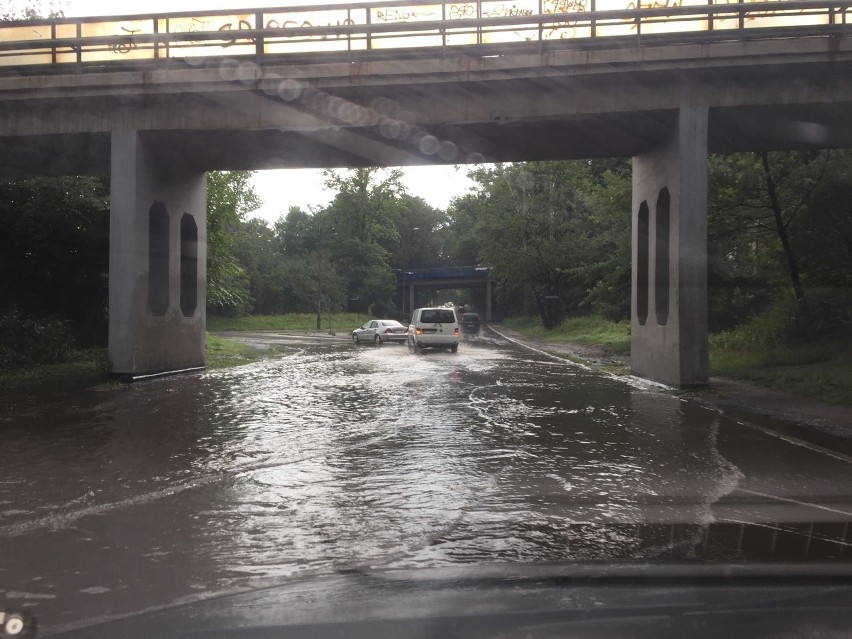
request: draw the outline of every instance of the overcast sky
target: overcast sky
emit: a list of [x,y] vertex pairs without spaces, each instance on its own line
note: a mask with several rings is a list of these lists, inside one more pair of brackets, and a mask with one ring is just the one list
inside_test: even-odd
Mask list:
[[[335,193],[323,189],[321,171],[309,169],[299,170],[261,171],[256,173],[255,184],[256,191],[264,201],[263,207],[251,216],[274,222],[293,205],[299,206],[307,212],[311,206],[322,206],[330,202]],[[464,167],[442,166],[404,167],[404,183],[409,194],[421,197],[428,203],[437,208],[445,209],[453,197],[467,192],[472,183],[466,175],[468,169]]]

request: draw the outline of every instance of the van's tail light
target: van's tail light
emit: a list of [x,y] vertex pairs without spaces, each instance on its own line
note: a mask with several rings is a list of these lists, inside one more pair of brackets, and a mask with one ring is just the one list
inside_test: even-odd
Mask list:
[[415,335],[422,335],[422,329],[419,327],[418,326],[415,330]]
[[458,327],[454,329],[454,331],[453,335],[455,336],[459,336],[459,329]]

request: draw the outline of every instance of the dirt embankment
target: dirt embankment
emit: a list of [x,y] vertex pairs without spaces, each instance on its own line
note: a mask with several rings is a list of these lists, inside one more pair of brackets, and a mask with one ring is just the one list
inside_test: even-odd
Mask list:
[[[836,437],[852,439],[852,408],[825,403],[762,387],[745,381],[713,376],[707,389],[676,392],[712,404],[725,411],[749,416],[766,417],[799,426],[809,427]],[[531,338],[496,324],[495,329],[508,338],[552,354],[580,361],[595,368],[618,374],[629,375],[630,357],[611,353],[602,347],[587,344],[552,342]]]

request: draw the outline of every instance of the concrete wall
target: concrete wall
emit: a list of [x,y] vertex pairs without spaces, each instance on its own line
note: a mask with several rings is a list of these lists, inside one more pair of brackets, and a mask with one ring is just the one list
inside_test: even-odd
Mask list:
[[[635,374],[677,387],[683,387],[707,384],[709,379],[707,311],[707,107],[684,106],[680,108],[669,137],[656,148],[633,159],[632,234],[631,364]],[[668,225],[664,222],[668,207]]]
[[168,150],[147,142],[137,131],[116,131],[112,133],[110,234],[109,347],[110,372],[121,377],[133,377],[203,366],[206,319],[206,173],[197,170],[168,168],[162,158]]

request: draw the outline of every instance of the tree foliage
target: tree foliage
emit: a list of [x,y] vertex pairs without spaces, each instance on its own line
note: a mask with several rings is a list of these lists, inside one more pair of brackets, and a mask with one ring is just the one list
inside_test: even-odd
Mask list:
[[615,164],[613,170],[599,168],[588,162],[533,162],[524,164],[499,165],[475,170],[470,174],[479,186],[475,192],[454,201],[449,213],[454,247],[458,255],[471,256],[490,267],[499,284],[500,297],[505,305],[534,310],[547,328],[557,325],[565,313],[577,314],[591,309],[618,317],[625,312],[623,290],[606,292],[616,283],[629,282],[629,248],[624,250],[624,240],[629,241],[629,190],[625,190],[624,166]]
[[[0,317],[20,317],[19,327],[28,326],[32,329],[21,334],[0,330],[0,341],[17,354],[32,349],[26,345],[30,338],[36,343],[55,342],[64,338],[80,345],[106,343],[107,325],[109,217],[108,188],[101,179],[83,177],[0,180],[0,271],[5,275],[0,280]],[[55,345],[47,351],[61,352]]]
[[[852,168],[852,152],[823,150],[818,152],[753,153],[711,157],[709,180],[709,241],[711,297],[711,326],[716,329],[728,329],[771,307],[788,315],[789,333],[807,337],[838,329],[849,320],[848,301],[852,278],[852,210],[850,203]],[[794,303],[776,303],[790,296]]]
[[64,9],[68,4],[67,0],[8,0],[0,10],[0,21],[8,21],[33,20],[43,18],[55,18],[64,16]]
[[234,256],[234,237],[246,215],[260,206],[261,201],[251,186],[251,171],[208,172],[207,182],[207,306],[221,312],[244,313],[251,309],[250,281],[245,269]]
[[446,219],[444,213],[407,194],[402,187],[398,171],[384,172],[378,169],[358,169],[344,172],[326,171],[326,184],[338,192],[328,207],[308,211],[293,207],[270,228],[258,220],[240,221],[232,234],[234,245],[232,254],[241,273],[247,277],[245,291],[250,313],[314,312],[319,317],[343,309],[393,317],[398,313],[397,300],[398,274],[402,268],[432,263],[442,258],[441,235]]

